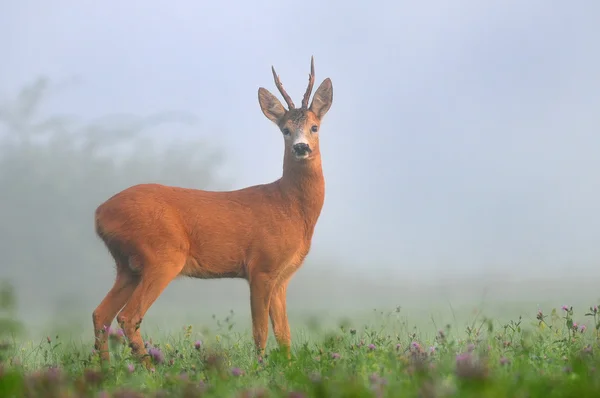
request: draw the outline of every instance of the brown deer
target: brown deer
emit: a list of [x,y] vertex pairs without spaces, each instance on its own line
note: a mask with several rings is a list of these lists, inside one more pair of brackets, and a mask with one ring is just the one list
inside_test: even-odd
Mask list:
[[116,262],[116,279],[113,286],[93,313],[96,349],[104,363],[109,361],[108,337],[105,331],[116,318],[129,342],[133,355],[142,360],[147,367],[151,364],[140,333],[140,325],[146,312],[173,279],[182,276],[204,279],[215,278],[244,278],[249,282],[253,337],[259,356],[264,353],[268,334],[269,316],[279,348],[290,356],[291,339],[286,307],[286,289],[292,276],[302,264],[310,249],[314,229],[323,207],[325,190],[319,146],[319,133],[321,121],[332,105],[333,91],[331,79],[324,79],[308,106],[314,82],[314,61],[311,56],[311,69],[308,85],[300,108],[296,108],[272,67],[275,84],[288,106],[287,111],[275,96],[263,87],[258,89],[258,98],[262,113],[282,131],[285,145],[282,177],[274,182],[231,191],[209,191],[153,184],[139,184],[119,192],[100,205],[95,212],[95,230]]

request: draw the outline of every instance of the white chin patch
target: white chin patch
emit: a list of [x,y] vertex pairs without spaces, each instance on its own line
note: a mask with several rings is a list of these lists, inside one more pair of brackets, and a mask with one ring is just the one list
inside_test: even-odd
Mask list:
[[306,153],[302,155],[299,155],[294,152],[293,151],[293,155],[297,160],[301,160],[306,159],[311,155],[308,153]]

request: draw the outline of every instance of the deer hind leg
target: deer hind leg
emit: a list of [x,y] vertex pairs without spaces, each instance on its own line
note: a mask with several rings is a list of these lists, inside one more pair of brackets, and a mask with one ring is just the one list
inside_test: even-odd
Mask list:
[[263,355],[265,350],[268,334],[269,312],[269,305],[273,290],[273,281],[268,275],[260,274],[253,277],[250,281],[250,293],[251,309],[253,336],[257,352],[259,356]]
[[151,360],[148,356],[141,336],[140,327],[143,318],[147,311],[173,279],[178,276],[185,264],[185,255],[177,253],[167,260],[158,261],[154,259],[151,261],[145,261],[143,265],[141,280],[127,303],[117,317],[117,321],[121,326],[129,342],[133,355],[141,360],[147,368],[151,367]]
[[286,293],[289,280],[286,280],[274,289],[270,302],[269,309],[269,314],[271,321],[274,334],[280,349],[286,354],[288,358],[291,358],[291,354],[290,350],[291,346],[291,336],[286,307]]
[[110,357],[108,343],[108,329],[117,314],[126,303],[132,294],[139,282],[138,276],[129,272],[117,262],[117,274],[116,279],[112,288],[94,311],[92,316],[95,336],[95,348],[100,354],[101,362],[109,362]]

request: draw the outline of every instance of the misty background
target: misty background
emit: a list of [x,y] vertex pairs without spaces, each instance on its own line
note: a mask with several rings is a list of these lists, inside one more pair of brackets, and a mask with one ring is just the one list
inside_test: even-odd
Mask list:
[[[108,1],[100,2],[22,0],[0,4],[0,276],[17,286],[19,315],[31,327],[76,322],[91,333],[91,313],[113,284],[115,266],[93,229],[94,208],[113,194],[135,183],[154,182],[204,189],[230,190],[273,181],[282,175],[283,139],[279,131],[260,111],[256,92],[261,86],[278,95],[269,67],[274,66],[296,103],[305,91],[311,55],[315,56],[316,86],[329,76],[334,86],[334,102],[324,121],[320,136],[327,195],[308,259],[289,285],[289,313],[349,316],[374,307],[443,310],[455,305],[507,306],[534,315],[537,305],[594,304],[600,275],[600,185],[599,181],[600,63],[600,3],[589,0],[572,3],[505,0],[329,2],[224,2]],[[245,281],[180,279],[170,285],[144,318],[176,327],[234,309],[243,318],[249,315],[248,289]]]

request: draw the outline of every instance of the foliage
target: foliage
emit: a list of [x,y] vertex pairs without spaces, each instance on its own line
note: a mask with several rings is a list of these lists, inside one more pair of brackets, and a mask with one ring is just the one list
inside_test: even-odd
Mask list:
[[[28,317],[53,317],[49,303],[57,303],[58,316],[68,315],[65,304],[76,305],[81,302],[96,303],[109,287],[113,269],[110,265],[110,257],[94,235],[93,216],[95,208],[104,200],[130,185],[147,182],[155,182],[205,188],[216,185],[215,175],[221,162],[220,152],[213,150],[202,140],[176,140],[179,144],[152,146],[152,141],[143,134],[150,129],[178,122],[189,123],[189,119],[174,113],[164,113],[141,117],[121,115],[106,116],[88,123],[79,123],[73,116],[57,114],[47,116],[43,106],[51,97],[53,85],[47,78],[40,78],[21,90],[16,99],[0,104],[0,184],[2,191],[0,198],[0,244],[2,277],[11,280],[19,289],[19,303],[29,308]],[[107,279],[107,285],[93,284],[89,286],[81,281]],[[56,296],[60,291],[69,292],[69,296]],[[169,132],[177,137],[177,129]],[[24,294],[33,290],[36,295]]]
[[[146,342],[155,367],[147,371],[130,357],[130,349],[119,329],[110,331],[112,361],[108,367],[100,367],[98,355],[85,346],[61,343],[59,337],[48,338],[39,344],[15,348],[11,353],[11,360],[0,372],[0,395],[5,396],[65,396],[140,397],[144,396],[269,397],[450,397],[544,397],[597,396],[600,391],[600,379],[597,375],[599,341],[595,331],[573,321],[573,308],[566,306],[546,316],[539,310],[535,323],[524,325],[522,318],[500,325],[489,318],[467,326],[464,331],[453,331],[449,325],[427,338],[417,339],[417,333],[390,315],[380,327],[366,326],[359,330],[346,321],[335,332],[323,333],[320,338],[296,341],[290,362],[272,344],[265,358],[255,358],[251,338],[230,332],[231,314],[220,325],[219,334],[198,336],[191,326],[186,326],[180,335],[155,342],[150,339]],[[595,307],[590,307],[589,317],[593,317]]]

